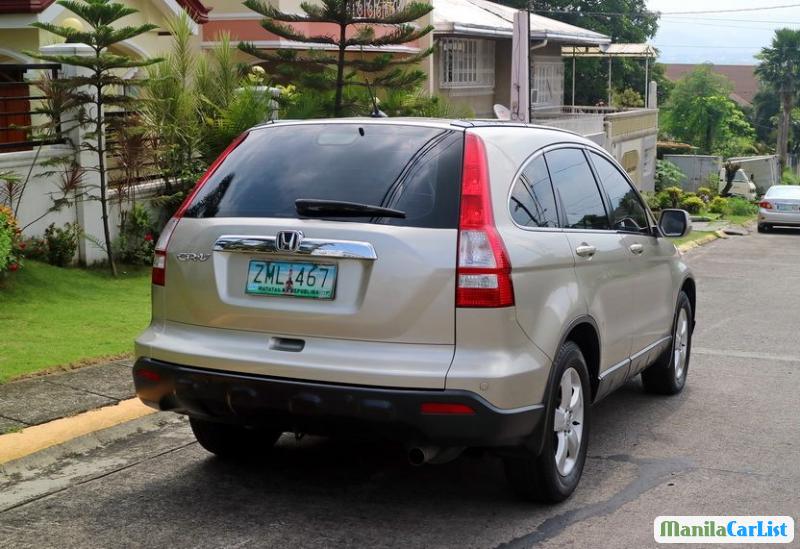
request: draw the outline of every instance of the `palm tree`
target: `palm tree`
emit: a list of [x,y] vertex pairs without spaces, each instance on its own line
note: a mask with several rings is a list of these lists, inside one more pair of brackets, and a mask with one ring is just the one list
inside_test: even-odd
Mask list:
[[777,147],[782,169],[786,168],[788,149],[788,145],[791,123],[791,115],[794,104],[795,95],[800,86],[800,32],[786,28],[777,30],[773,39],[771,47],[763,48],[761,52],[757,57],[760,63],[756,70],[757,76],[777,93],[780,99],[781,107]]

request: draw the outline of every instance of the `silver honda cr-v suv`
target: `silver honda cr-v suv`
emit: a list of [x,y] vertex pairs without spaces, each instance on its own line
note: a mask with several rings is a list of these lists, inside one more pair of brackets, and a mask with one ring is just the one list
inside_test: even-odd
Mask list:
[[604,150],[582,137],[554,129],[514,124],[402,119],[351,119],[276,123],[256,127],[235,140],[208,171],[160,235],[154,258],[152,323],[137,340],[134,376],[138,397],[155,408],[187,414],[200,445],[222,457],[256,456],[268,450],[284,432],[336,435],[369,434],[404,442],[412,464],[453,460],[466,447],[493,448],[503,456],[512,488],[528,498],[559,502],[570,495],[580,479],[586,455],[592,404],[640,372],[646,391],[671,395],[682,390],[688,370],[696,290],[691,274],[667,236],[682,236],[691,229],[687,214],[679,210],[665,210],[657,222],[626,174]]

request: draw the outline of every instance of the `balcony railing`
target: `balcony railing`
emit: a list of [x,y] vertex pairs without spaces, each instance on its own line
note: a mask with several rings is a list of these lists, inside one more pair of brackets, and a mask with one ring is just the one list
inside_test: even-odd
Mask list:
[[534,108],[532,114],[532,122],[539,124],[558,128],[574,132],[584,136],[592,136],[607,133],[606,124],[612,124],[613,135],[608,137],[614,137],[618,134],[653,131],[657,131],[658,125],[658,111],[644,108],[623,108],[588,106],[565,106],[561,107],[552,107]]
[[349,3],[349,8],[351,16],[359,18],[380,18],[389,16],[399,11],[403,6],[404,0],[359,0]]
[[534,107],[532,114],[532,122],[543,125],[574,132],[584,136],[599,134],[604,132],[604,124],[607,111],[602,107],[555,107],[547,106],[539,108]]
[[42,63],[40,64],[0,64],[0,152],[31,150],[35,146],[63,143],[60,120],[52,119],[46,106],[49,99],[44,86],[37,86],[36,81],[26,78],[27,73],[37,71],[50,74],[50,79],[57,80],[60,64]]

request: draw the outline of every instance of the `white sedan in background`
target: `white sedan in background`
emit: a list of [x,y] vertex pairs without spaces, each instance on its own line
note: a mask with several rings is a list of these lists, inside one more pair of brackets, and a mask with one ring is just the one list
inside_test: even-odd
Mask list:
[[767,232],[775,226],[791,226],[800,227],[800,185],[776,185],[769,188],[759,204],[758,227],[758,232]]

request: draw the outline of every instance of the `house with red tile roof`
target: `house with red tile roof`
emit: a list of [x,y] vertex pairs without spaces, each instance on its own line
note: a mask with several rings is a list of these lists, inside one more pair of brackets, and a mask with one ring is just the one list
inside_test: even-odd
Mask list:
[[[716,73],[725,76],[732,82],[734,89],[730,96],[730,98],[742,107],[750,107],[759,89],[759,81],[755,73],[756,66],[752,65],[711,65],[712,70]],[[672,81],[676,81],[692,71],[700,65],[692,64],[666,64],[666,77]]]

